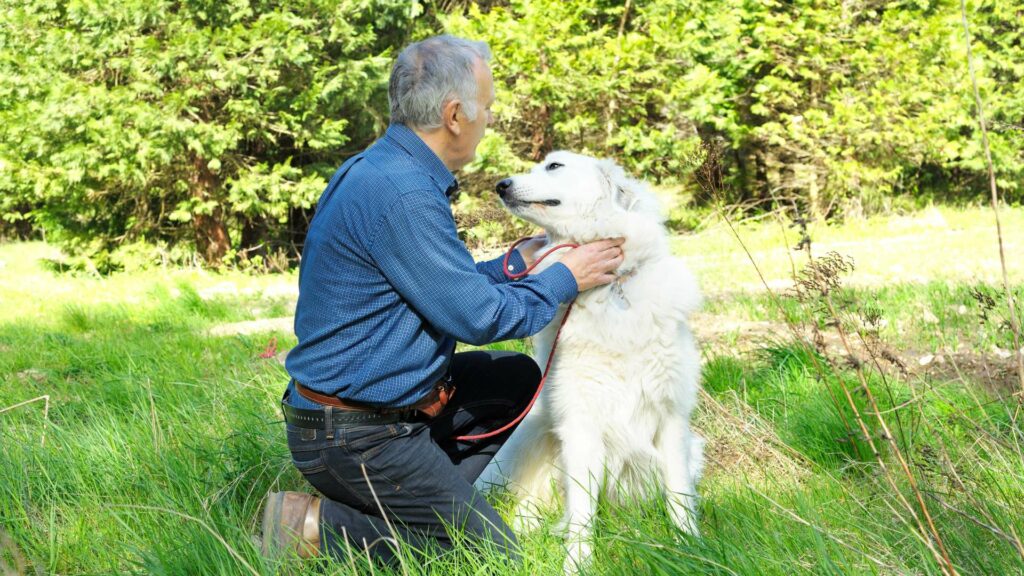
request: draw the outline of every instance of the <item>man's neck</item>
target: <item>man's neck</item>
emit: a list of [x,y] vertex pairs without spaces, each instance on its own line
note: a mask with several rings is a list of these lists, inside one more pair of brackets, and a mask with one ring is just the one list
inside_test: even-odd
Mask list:
[[430,132],[424,132],[418,129],[413,129],[414,133],[421,138],[426,145],[431,149],[451,172],[456,172],[462,166],[454,166],[448,153],[447,138],[443,130],[434,130]]

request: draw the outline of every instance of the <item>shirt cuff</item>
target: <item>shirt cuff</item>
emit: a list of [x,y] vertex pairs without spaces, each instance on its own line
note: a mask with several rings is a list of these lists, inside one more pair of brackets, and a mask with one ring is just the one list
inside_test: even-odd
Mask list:
[[578,285],[572,273],[566,265],[560,262],[557,262],[536,276],[542,278],[547,285],[562,304],[572,301],[578,294]]
[[507,282],[511,280],[506,274],[515,274],[520,273],[526,269],[525,261],[518,250],[514,250],[509,257],[509,266],[505,268],[503,262],[504,254],[494,259],[478,263],[477,266],[478,270],[498,282]]
[[[526,268],[525,262],[519,250],[513,250],[509,258],[509,264],[502,273],[503,276],[506,270],[510,274],[515,274],[523,272]],[[503,265],[502,259],[498,259],[499,267]]]

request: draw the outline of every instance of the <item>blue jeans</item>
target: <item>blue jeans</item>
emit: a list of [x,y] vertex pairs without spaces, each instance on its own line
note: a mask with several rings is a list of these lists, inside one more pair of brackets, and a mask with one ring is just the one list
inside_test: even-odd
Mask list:
[[507,352],[480,351],[455,354],[452,361],[452,378],[457,390],[444,411],[433,419],[418,417],[404,422],[382,425],[361,425],[337,429],[332,440],[327,439],[323,430],[310,430],[287,425],[288,442],[295,466],[324,497],[321,506],[321,551],[343,560],[349,558],[345,543],[353,545],[352,554],[368,549],[372,556],[389,563],[396,558],[390,540],[395,536],[420,551],[436,545],[446,549],[453,545],[447,529],[454,528],[471,542],[488,542],[514,559],[517,555],[517,540],[509,527],[472,484],[514,430],[483,440],[470,442],[456,441],[452,436],[477,434],[495,429],[516,417],[533,397],[542,374],[530,356]]

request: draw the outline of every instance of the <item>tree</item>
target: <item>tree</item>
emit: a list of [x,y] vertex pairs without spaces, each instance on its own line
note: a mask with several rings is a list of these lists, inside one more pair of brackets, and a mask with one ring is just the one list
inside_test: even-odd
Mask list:
[[0,208],[8,221],[28,218],[73,251],[87,253],[109,267],[112,248],[131,242],[193,245],[206,262],[216,265],[227,257],[278,248],[305,234],[305,220],[332,172],[346,156],[368,144],[387,124],[386,82],[394,50],[405,43],[413,22],[407,1],[363,0],[293,2],[234,0],[137,1],[110,3],[2,0],[0,8],[5,15],[0,30],[0,163]]
[[[315,0],[299,3],[254,0],[96,3],[86,0],[0,0],[0,218],[24,236],[28,223],[104,268],[117,268],[117,247],[137,242],[200,255],[209,263],[287,252],[296,256],[313,206],[332,171],[349,155],[368,145],[387,125],[386,82],[394,55],[407,41],[443,31],[489,42],[494,56],[498,124],[481,145],[476,162],[459,177],[468,193],[455,210],[478,242],[504,241],[523,231],[482,195],[498,177],[521,171],[553,148],[615,158],[636,176],[657,183],[694,187],[691,176],[702,160],[700,142],[715,141],[723,150],[724,199],[758,210],[780,201],[821,217],[886,209],[895,198],[979,198],[984,196],[984,164],[967,72],[958,3],[954,0],[560,0],[447,0],[428,5],[400,0]],[[1013,201],[1024,200],[1024,10],[1016,0],[980,0],[968,5],[999,188]]]
[[[872,0],[653,0],[645,2],[589,0],[514,0],[487,10],[472,6],[444,21],[449,30],[488,41],[494,49],[501,135],[493,136],[479,166],[486,171],[497,165],[515,169],[515,158],[534,159],[552,148],[569,148],[614,157],[645,179],[661,182],[686,181],[697,159],[696,141],[718,141],[725,150],[726,200],[764,207],[779,199],[820,216],[878,210],[896,195],[971,197],[982,192],[977,185],[984,171],[967,73],[958,4],[950,0],[918,0],[885,4]],[[983,0],[971,11],[979,32],[974,50],[987,76],[982,82],[989,108],[1001,185],[1012,198],[1021,199],[1024,170],[1024,93],[1020,19],[1024,8],[1010,0]]]

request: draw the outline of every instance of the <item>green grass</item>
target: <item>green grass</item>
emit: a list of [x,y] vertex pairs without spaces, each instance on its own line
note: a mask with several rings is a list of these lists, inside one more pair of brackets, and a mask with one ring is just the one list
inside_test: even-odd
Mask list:
[[[292,300],[277,287],[295,283],[294,275],[258,277],[173,269],[95,277],[55,273],[41,262],[53,252],[41,244],[0,244],[0,409],[48,393],[51,406],[46,424],[41,401],[0,413],[0,565],[29,574],[274,574],[283,568],[261,559],[250,537],[257,532],[262,498],[269,489],[306,489],[290,462],[276,403],[287,377],[277,361],[257,357],[272,336],[286,349],[295,341],[287,331],[216,337],[206,331],[217,324],[288,315]],[[915,500],[873,416],[854,369],[841,362],[837,373],[820,374],[816,367],[829,359],[783,334],[736,353],[707,346],[703,398],[696,425],[709,439],[707,473],[701,485],[701,540],[676,533],[659,502],[601,506],[592,574],[942,574],[937,562],[907,524],[908,516],[855,424],[854,410],[843,398],[844,385],[862,414],[901,495]],[[1024,435],[1014,399],[970,375],[944,378],[867,372],[868,385],[907,460],[950,555],[961,574],[1024,574],[1024,561],[1011,544],[1013,533],[1024,538]],[[1001,295],[984,279],[944,278],[932,282],[858,287],[836,295],[851,329],[867,308],[889,323],[876,332],[890,345],[919,353],[954,345],[982,354],[1007,343]],[[523,535],[525,562],[513,566],[494,554],[463,548],[451,554],[406,558],[407,574],[560,574],[564,552],[552,526],[559,516],[554,509],[538,532]],[[706,315],[783,323],[764,295],[730,292],[712,299]],[[402,574],[357,559],[292,564],[294,572],[309,574]],[[821,317],[789,298],[786,312],[797,322],[821,322]],[[990,310],[971,294],[979,289],[997,303]],[[754,238],[771,238],[771,226],[749,229]],[[683,252],[694,253],[705,239],[697,235]],[[529,344],[513,342],[501,346],[525,351]],[[937,320],[920,320],[926,307]],[[841,229],[836,237],[866,233]],[[499,510],[509,505],[498,494]]]
[[[946,281],[998,283],[1001,279],[994,221],[991,209],[983,206],[960,209],[937,207],[909,216],[878,216],[841,223],[812,222],[808,228],[813,254],[820,256],[832,250],[854,258],[856,269],[848,281],[854,285],[875,287],[895,283],[922,283],[938,280]],[[686,257],[690,266],[700,277],[705,290],[716,292],[733,292],[760,288],[762,282],[725,222],[713,219],[696,234],[677,237],[673,245],[676,252]],[[799,244],[799,230],[784,222],[782,227],[770,214],[756,220],[736,223],[739,235],[753,254],[767,281],[773,284],[785,284],[791,276],[792,262],[799,268],[806,259],[805,252],[791,253],[788,249]],[[1024,283],[1024,268],[1014,265],[1015,255],[1024,252],[1024,207],[1002,209],[1001,216],[1005,246],[1012,282]]]
[[[952,283],[944,281],[933,281],[920,284],[900,284],[869,288],[843,288],[832,296],[837,305],[854,304],[842,317],[852,326],[870,330],[888,341],[899,342],[900,348],[921,352],[968,349],[990,353],[996,350],[1013,351],[1012,333],[1008,328],[1009,314],[1004,293],[1000,286],[984,283]],[[749,321],[768,321],[783,325],[787,320],[798,323],[821,323],[821,318],[812,307],[805,305],[788,290],[777,290],[782,313],[770,296],[764,293],[740,293],[711,299],[706,308],[709,313]],[[1018,284],[1014,286],[1015,301],[1024,301],[1024,285]],[[1017,306],[1018,322],[1024,319],[1024,310]]]

